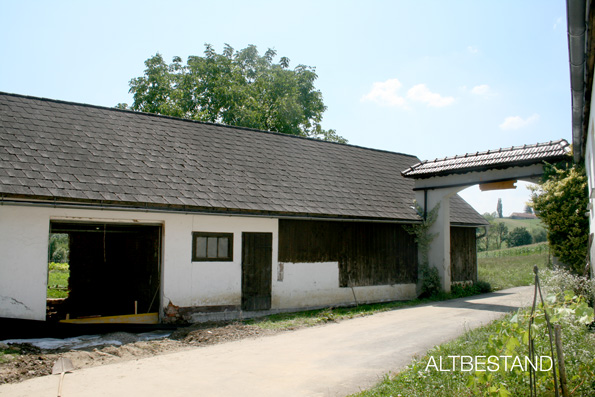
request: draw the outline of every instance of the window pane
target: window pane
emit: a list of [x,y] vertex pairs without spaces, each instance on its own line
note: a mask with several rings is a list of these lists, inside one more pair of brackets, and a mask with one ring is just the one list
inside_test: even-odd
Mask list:
[[228,251],[229,243],[229,239],[226,237],[220,237],[218,240],[218,257],[221,258],[226,258],[229,256]]
[[215,232],[211,233],[207,232],[193,232],[193,242],[192,261],[233,261],[233,233],[225,233]]
[[217,243],[218,237],[208,237],[207,240],[207,257],[210,258],[217,258]]
[[206,258],[207,256],[207,238],[205,237],[197,237],[196,246],[196,253],[195,253],[197,258]]

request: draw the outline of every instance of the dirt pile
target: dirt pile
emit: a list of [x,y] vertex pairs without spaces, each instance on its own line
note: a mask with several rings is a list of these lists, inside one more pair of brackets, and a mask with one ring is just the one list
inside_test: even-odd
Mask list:
[[274,334],[279,331],[266,330],[253,325],[248,325],[240,323],[218,324],[197,324],[175,330],[169,337],[160,340],[138,341],[137,335],[124,333],[115,333],[106,335],[106,340],[118,340],[122,345],[110,344],[79,349],[42,349],[27,343],[0,345],[0,351],[6,351],[5,355],[0,355],[0,384],[20,382],[27,379],[51,374],[54,363],[61,357],[69,358],[77,369],[148,357],[185,349]]
[[266,330],[254,325],[249,325],[238,323],[232,323],[226,325],[218,326],[211,324],[198,324],[175,331],[171,336],[170,339],[180,340],[189,345],[208,345],[248,338],[270,335],[278,331]]

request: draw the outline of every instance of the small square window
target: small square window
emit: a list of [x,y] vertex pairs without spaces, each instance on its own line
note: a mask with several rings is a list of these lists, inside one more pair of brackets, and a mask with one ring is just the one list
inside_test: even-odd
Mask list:
[[233,233],[219,233],[197,232],[193,232],[192,261],[233,261]]

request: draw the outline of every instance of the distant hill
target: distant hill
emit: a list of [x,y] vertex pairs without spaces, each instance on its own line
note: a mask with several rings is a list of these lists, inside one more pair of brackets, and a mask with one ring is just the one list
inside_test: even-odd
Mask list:
[[512,219],[536,219],[537,217],[532,213],[524,213],[526,212],[521,213],[515,212],[516,213],[512,213],[509,218]]
[[497,223],[500,222],[504,223],[510,231],[517,227],[525,227],[529,232],[533,234],[533,231],[546,230],[543,224],[539,218],[535,217],[531,219],[523,219],[501,218],[495,218],[493,222]]

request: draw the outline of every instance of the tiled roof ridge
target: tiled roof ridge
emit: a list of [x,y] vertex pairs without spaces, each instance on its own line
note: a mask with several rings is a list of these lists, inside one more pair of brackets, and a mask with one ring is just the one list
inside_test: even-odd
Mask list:
[[288,137],[310,141],[326,143],[356,148],[370,151],[400,155],[418,159],[415,155],[392,151],[367,147],[345,143],[329,141],[308,137],[273,131],[269,131],[246,127],[237,126],[201,121],[176,117],[154,113],[136,111],[129,109],[122,109],[85,103],[70,101],[12,93],[0,91],[0,95],[9,96],[54,103],[78,106],[110,111],[121,112],[137,115],[161,118],[212,126],[228,128],[266,134]]
[[564,139],[558,139],[560,140],[539,143],[533,144],[527,144],[520,146],[514,146],[507,148],[491,149],[486,151],[471,153],[467,153],[463,155],[458,155],[430,160],[425,160],[411,167],[411,170],[415,170],[417,168],[426,164],[435,163],[451,160],[474,157],[496,153],[501,153],[508,152],[516,150],[536,148],[546,146],[553,146],[560,143],[564,142],[567,144],[562,146],[563,149],[571,145]]
[[431,176],[442,175],[453,173],[462,173],[474,171],[487,167],[490,168],[525,164],[537,161],[536,159],[541,159],[541,161],[558,161],[570,152],[570,144],[564,139],[533,144],[528,144],[506,148],[495,149],[443,158],[438,158],[434,160],[425,160],[414,165],[403,171],[402,175],[406,177],[420,178],[427,178]]

